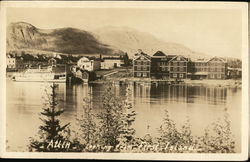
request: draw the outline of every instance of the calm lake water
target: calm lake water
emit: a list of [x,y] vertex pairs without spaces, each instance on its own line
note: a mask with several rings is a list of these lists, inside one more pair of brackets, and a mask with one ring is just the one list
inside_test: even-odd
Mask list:
[[[164,116],[164,110],[167,109],[171,118],[176,122],[178,127],[186,121],[187,117],[190,119],[192,130],[194,135],[203,135],[205,128],[213,122],[220,118],[223,118],[225,108],[227,108],[230,115],[232,130],[236,140],[236,151],[240,153],[241,133],[241,89],[237,88],[200,86],[177,85],[151,86],[141,86],[131,86],[132,92],[132,102],[137,114],[134,126],[136,129],[136,135],[142,137],[148,133],[153,136],[157,136],[157,129],[162,124],[162,120]],[[31,83],[7,81],[6,89],[7,91],[7,101],[6,116],[7,122],[6,133],[6,137],[8,141],[7,146],[9,146],[8,151],[25,151],[29,141],[28,137],[33,137],[37,132],[41,122],[38,115],[44,106],[45,89],[49,85],[44,83]],[[57,92],[58,94],[59,106],[65,109],[65,113],[61,117],[63,123],[71,122],[71,129],[75,129],[75,117],[83,113],[83,98],[89,96],[92,98],[93,102],[94,111],[99,111],[100,107],[98,105],[101,93],[103,92],[104,88],[103,84],[83,85],[70,85],[60,83]],[[115,86],[116,95],[124,96],[126,92],[124,86]]]

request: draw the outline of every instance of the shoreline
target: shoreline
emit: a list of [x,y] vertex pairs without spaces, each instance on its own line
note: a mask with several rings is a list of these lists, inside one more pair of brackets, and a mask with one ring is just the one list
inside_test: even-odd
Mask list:
[[122,78],[124,79],[119,79],[99,80],[91,81],[88,83],[93,84],[104,84],[108,82],[112,82],[114,84],[130,84],[149,85],[182,85],[184,84],[194,86],[201,85],[205,85],[223,87],[236,87],[241,88],[242,86],[242,80],[235,80],[231,79],[223,80],[192,80],[186,79],[182,81],[178,82],[177,82],[173,80],[164,80],[146,79],[144,80],[140,79],[136,79],[132,78],[128,79],[129,78]]

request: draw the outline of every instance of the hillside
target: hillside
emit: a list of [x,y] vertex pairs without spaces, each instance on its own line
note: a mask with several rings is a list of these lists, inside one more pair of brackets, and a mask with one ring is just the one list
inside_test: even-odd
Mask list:
[[101,43],[89,32],[82,30],[71,28],[65,28],[50,30],[45,30],[39,29],[30,24],[22,22],[17,23],[13,23],[8,26],[7,31],[7,50],[35,50],[50,51],[64,53],[72,54],[87,53],[111,53],[114,51],[108,46]]
[[148,33],[141,32],[131,28],[125,27],[105,27],[92,31],[87,31],[74,28],[69,28],[49,29],[40,29],[30,24],[23,22],[18,22],[16,23],[11,23],[7,28],[7,51],[29,51],[29,53],[36,54],[39,50],[39,53],[49,53],[53,52],[69,54],[95,54],[99,53],[106,54],[110,54],[127,52],[130,57],[136,53],[138,49],[142,49],[146,53],[151,55],[160,50],[168,54],[174,54],[187,56],[192,57],[203,57],[207,55],[195,52],[181,44],[169,42],[165,42],[156,38],[152,35]]
[[148,33],[138,31],[134,29],[126,27],[114,27],[108,26],[110,27],[104,27],[93,31],[97,37],[97,39],[106,44],[110,45],[112,48],[119,49],[130,54],[130,55],[136,53],[138,49],[142,49],[145,52],[151,55],[155,53],[156,51],[160,50],[167,54],[174,54],[187,56],[194,57],[207,56],[207,55],[200,53],[198,53],[180,44],[171,42],[165,42],[156,38],[156,37]]

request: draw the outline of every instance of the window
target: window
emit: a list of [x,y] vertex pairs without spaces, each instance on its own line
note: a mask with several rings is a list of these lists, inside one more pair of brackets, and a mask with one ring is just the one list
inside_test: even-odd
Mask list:
[[134,65],[137,65],[137,61],[134,61]]
[[217,78],[221,78],[221,74],[217,74]]
[[184,74],[179,74],[180,78],[183,78],[184,76]]
[[145,71],[143,74],[143,77],[147,77],[147,73]]
[[172,77],[177,78],[177,74],[176,73],[172,75],[174,76]]
[[141,66],[137,66],[137,70],[140,71],[141,70]]
[[179,71],[182,71],[180,72],[184,71],[183,68],[184,67],[180,67]]
[[139,73],[138,71],[137,76],[140,77],[141,75],[140,71]]
[[210,78],[214,78],[214,74],[210,74]]
[[137,66],[134,66],[134,70],[137,70]]
[[146,71],[147,69],[147,67],[145,66],[143,66],[143,71]]

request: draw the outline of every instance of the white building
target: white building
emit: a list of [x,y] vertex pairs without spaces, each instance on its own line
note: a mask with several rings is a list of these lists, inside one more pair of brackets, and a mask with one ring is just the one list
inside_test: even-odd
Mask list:
[[104,58],[102,63],[101,61],[101,69],[111,69],[115,68],[120,67],[124,64],[124,60],[120,58]]
[[24,67],[24,65],[22,59],[18,59],[14,57],[7,57],[6,59],[6,63],[7,69],[20,69]]
[[95,60],[91,60],[86,57],[82,57],[82,58],[78,60],[77,65],[78,67],[84,70],[90,71],[94,71],[99,70],[101,65],[100,62],[100,61]]

